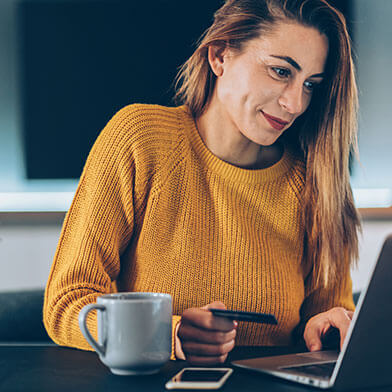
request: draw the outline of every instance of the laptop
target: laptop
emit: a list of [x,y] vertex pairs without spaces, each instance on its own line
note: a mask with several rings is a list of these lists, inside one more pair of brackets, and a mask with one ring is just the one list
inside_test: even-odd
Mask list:
[[392,242],[392,233],[385,240],[377,262],[374,267],[366,287],[360,295],[356,309],[341,351],[322,351],[264,357],[233,361],[232,364],[237,367],[269,374],[293,381],[321,388],[331,388],[342,389],[374,387],[392,384]]

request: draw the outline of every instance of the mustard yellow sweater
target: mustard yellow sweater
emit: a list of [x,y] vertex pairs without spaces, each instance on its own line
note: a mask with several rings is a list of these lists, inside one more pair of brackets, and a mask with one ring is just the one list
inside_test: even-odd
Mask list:
[[[277,326],[241,322],[238,328],[237,345],[289,345],[292,341],[292,333],[295,327],[306,322],[310,316],[335,306],[353,309],[349,270],[344,281],[335,281],[326,289],[315,287],[310,270],[302,263],[304,232],[300,219],[301,196],[304,185],[304,166],[286,147],[282,159],[270,168],[259,170],[249,170],[236,167],[217,158],[207,149],[199,135],[192,117],[187,107],[170,108],[154,105],[137,104],[126,107],[116,114],[99,136],[89,155],[72,204],[65,220],[46,290],[44,308],[44,322],[49,335],[57,344],[86,349],[91,349],[79,330],[78,313],[83,306],[96,301],[97,296],[115,291],[141,291],[170,293],[173,298],[173,331],[184,309],[203,306],[215,300],[221,300],[231,309],[273,313],[279,322]],[[96,335],[96,320],[93,314],[88,322],[90,330]]]

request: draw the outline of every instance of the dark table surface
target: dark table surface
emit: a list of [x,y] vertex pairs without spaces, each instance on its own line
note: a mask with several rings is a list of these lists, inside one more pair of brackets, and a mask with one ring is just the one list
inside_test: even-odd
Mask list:
[[[138,391],[166,391],[165,384],[168,380],[187,364],[182,361],[169,361],[158,374],[147,376],[115,376],[100,361],[96,353],[50,345],[0,344],[0,392],[22,391],[89,392],[108,391],[112,392],[123,391],[129,392]],[[234,391],[240,392],[255,391],[259,392],[264,391],[272,392],[279,391],[285,392],[304,391],[317,391],[316,389],[282,380],[263,374],[235,368],[232,375],[220,390],[225,392]],[[240,347],[235,349],[231,355],[230,360],[250,357],[281,354],[296,351],[296,349],[263,347],[253,348]],[[373,390],[379,392],[392,392],[392,386]],[[227,366],[231,367],[228,362]]]

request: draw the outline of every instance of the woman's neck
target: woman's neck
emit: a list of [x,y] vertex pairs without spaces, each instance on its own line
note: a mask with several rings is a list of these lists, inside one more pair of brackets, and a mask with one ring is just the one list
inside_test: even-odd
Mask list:
[[226,122],[219,113],[216,113],[211,107],[205,110],[202,115],[196,118],[196,123],[199,134],[207,148],[216,156],[226,162],[238,167],[249,169],[263,169],[271,166],[280,160],[283,154],[283,146],[279,141],[269,146],[261,146],[244,137],[240,132],[235,132],[222,126]]

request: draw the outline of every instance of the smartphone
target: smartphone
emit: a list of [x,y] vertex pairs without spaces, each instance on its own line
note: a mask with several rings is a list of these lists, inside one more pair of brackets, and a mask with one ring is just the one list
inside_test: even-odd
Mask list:
[[223,309],[208,309],[216,316],[225,317],[239,321],[243,321],[260,323],[277,325],[277,320],[275,316],[271,314],[252,312],[242,311],[238,311]]
[[178,373],[170,380],[165,385],[167,389],[219,389],[225,382],[231,374],[232,374],[233,370],[229,368],[201,368],[193,367],[191,368],[184,368]]

